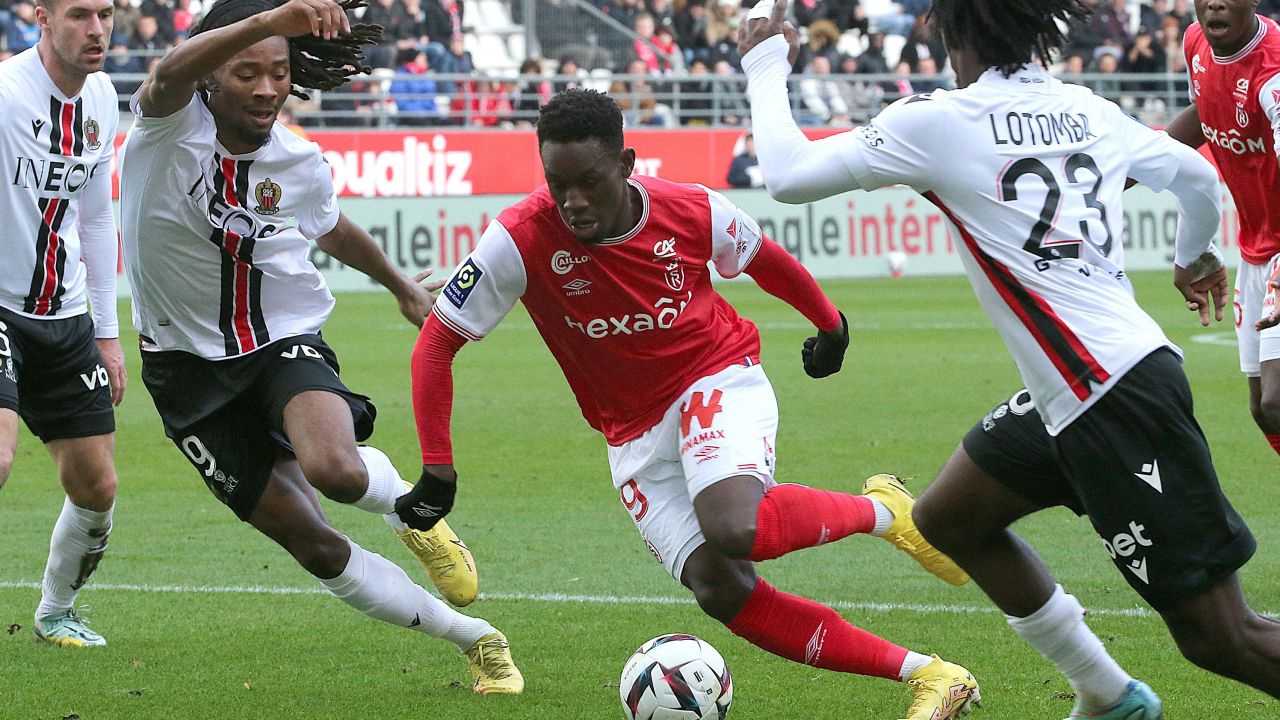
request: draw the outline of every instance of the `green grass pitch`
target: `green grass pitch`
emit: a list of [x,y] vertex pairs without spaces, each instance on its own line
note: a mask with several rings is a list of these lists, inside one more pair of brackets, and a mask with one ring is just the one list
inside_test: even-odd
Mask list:
[[[691,631],[714,643],[730,664],[737,689],[731,718],[893,719],[902,715],[911,698],[905,686],[883,680],[844,676],[786,662],[747,645],[701,614],[648,553],[611,487],[602,439],[583,423],[565,382],[523,311],[518,309],[488,340],[467,346],[458,359],[454,433],[461,486],[452,524],[475,550],[484,597],[470,608],[507,632],[528,684],[521,698],[473,696],[464,659],[448,644],[367,619],[326,595],[290,558],[219,505],[166,438],[140,380],[131,332],[125,337],[132,380],[119,416],[118,463],[121,485],[111,549],[81,598],[111,645],[94,653],[62,650],[37,643],[29,630],[52,524],[61,502],[50,460],[25,429],[12,479],[0,494],[0,631],[0,705],[0,720],[93,720],[289,718],[551,719],[621,717],[615,685],[623,662],[640,642],[665,632]],[[855,489],[865,476],[884,470],[918,478],[911,486],[922,491],[970,424],[1020,387],[1013,364],[962,277],[822,283],[852,322],[853,344],[842,374],[820,382],[802,375],[798,350],[809,330],[800,315],[748,283],[721,286],[736,308],[763,327],[764,361],[780,403],[779,479],[832,488]],[[1060,720],[1072,706],[1066,681],[1015,636],[976,587],[951,588],[923,573],[907,558],[875,538],[856,537],[765,564],[761,573],[782,589],[836,604],[851,622],[915,649],[939,653],[972,669],[983,686],[985,720]],[[1117,572],[1086,522],[1059,508],[1017,526],[1093,614],[1090,623],[1121,663],[1163,695],[1170,720],[1280,717],[1280,703],[1191,667]],[[1224,486],[1258,537],[1260,551],[1242,575],[1257,608],[1280,612],[1280,484],[1276,458],[1250,420],[1229,322],[1201,330],[1162,272],[1137,275],[1139,297],[1187,354],[1186,366]],[[418,462],[408,389],[408,357],[415,335],[384,294],[343,295],[326,330],[350,386],[373,397],[380,410],[374,439],[412,479]],[[383,523],[356,510],[325,504],[333,522],[357,541],[422,575]]]

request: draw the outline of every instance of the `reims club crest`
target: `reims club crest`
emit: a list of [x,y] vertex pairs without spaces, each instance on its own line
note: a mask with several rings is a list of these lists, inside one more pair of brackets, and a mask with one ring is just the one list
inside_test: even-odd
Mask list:
[[282,194],[281,186],[275,183],[268,177],[256,185],[254,193],[257,204],[255,212],[265,215],[273,215],[278,212]]
[[100,132],[100,125],[93,119],[88,119],[83,126],[83,131],[87,148],[90,150],[95,150],[99,149],[101,145]]

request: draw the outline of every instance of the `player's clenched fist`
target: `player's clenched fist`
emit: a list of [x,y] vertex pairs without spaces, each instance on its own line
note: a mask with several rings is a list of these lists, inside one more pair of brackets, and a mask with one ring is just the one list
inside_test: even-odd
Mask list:
[[421,477],[413,489],[396,500],[395,511],[400,520],[413,529],[421,531],[429,530],[452,509],[456,493],[456,473],[448,466],[424,466]]
[[287,37],[293,37],[309,34],[327,40],[351,33],[349,21],[342,6],[332,0],[291,0],[268,13],[265,18],[273,33]]
[[816,335],[805,340],[802,350],[802,359],[804,370],[812,378],[822,378],[834,374],[841,369],[844,356],[850,341],[848,331],[847,318],[840,312],[840,326],[830,331],[821,331]]

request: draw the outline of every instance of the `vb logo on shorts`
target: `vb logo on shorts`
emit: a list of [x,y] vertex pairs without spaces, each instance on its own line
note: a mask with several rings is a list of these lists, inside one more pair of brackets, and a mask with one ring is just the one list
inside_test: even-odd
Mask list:
[[484,273],[471,259],[467,259],[458,269],[442,291],[443,295],[458,308],[462,308],[467,299]]

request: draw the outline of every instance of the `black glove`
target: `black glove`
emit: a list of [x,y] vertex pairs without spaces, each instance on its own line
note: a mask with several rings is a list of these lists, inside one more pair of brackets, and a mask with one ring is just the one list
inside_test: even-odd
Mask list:
[[850,341],[848,331],[847,318],[840,312],[841,325],[838,329],[831,331],[821,331],[816,335],[805,340],[802,349],[802,361],[805,372],[812,378],[824,378],[837,372],[841,369],[844,356]]
[[456,493],[456,483],[432,474],[424,467],[421,477],[413,489],[396,500],[395,511],[400,520],[412,529],[423,531],[429,530],[452,509]]

